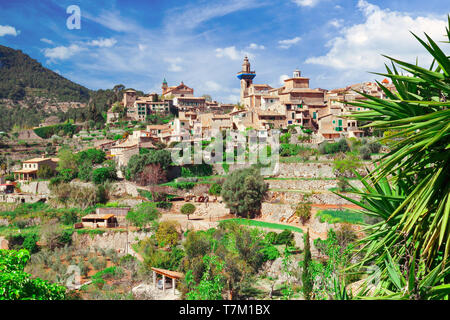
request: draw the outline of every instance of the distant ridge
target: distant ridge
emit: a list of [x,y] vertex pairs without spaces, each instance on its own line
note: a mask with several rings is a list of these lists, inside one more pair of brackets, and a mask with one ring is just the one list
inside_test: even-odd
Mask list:
[[21,51],[0,45],[0,99],[22,100],[26,97],[39,97],[52,98],[59,102],[88,102],[90,97],[90,90],[65,78],[51,70],[44,67],[37,61]]

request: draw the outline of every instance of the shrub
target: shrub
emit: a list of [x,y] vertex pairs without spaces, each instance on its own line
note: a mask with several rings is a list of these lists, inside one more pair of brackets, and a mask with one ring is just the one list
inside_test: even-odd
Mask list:
[[157,208],[166,209],[171,209],[173,205],[172,202],[168,201],[158,201],[160,202],[156,202],[156,206]]
[[181,176],[184,177],[208,176],[212,175],[213,171],[212,169],[212,165],[203,163],[204,164],[191,165],[183,166],[181,169]]
[[263,259],[265,261],[274,260],[281,256],[278,250],[275,246],[271,245],[267,245],[260,251],[264,254]]
[[301,146],[293,144],[281,144],[280,149],[280,156],[293,156],[297,155],[300,151],[301,150]]
[[27,250],[31,253],[36,253],[38,250],[39,249],[36,243],[38,240],[39,242],[39,235],[36,233],[28,233],[25,237],[23,242],[22,247]]
[[350,185],[348,181],[345,177],[339,175],[337,185],[339,193],[340,192],[346,192],[350,189]]
[[222,188],[222,185],[218,183],[213,183],[215,184],[212,184],[208,192],[211,195],[219,196],[221,192]]
[[277,233],[272,231],[270,232],[268,232],[265,237],[265,242],[269,244],[274,244],[276,243]]
[[288,144],[290,143],[291,133],[287,132],[289,133],[286,133],[280,136],[280,140],[279,138],[281,144]]
[[275,244],[281,245],[283,244],[288,246],[294,244],[294,234],[289,230],[284,230],[276,236]]
[[363,145],[359,150],[360,155],[363,160],[371,160],[371,153],[372,153],[368,145]]
[[189,190],[195,187],[195,183],[191,182],[178,182],[180,183],[176,183],[175,186],[178,189]]
[[375,142],[371,142],[367,144],[368,148],[369,148],[371,153],[379,153],[379,152],[381,148],[381,144],[379,142],[373,141]]
[[339,142],[333,143],[325,142],[321,144],[319,148],[319,152],[322,154],[332,154],[340,152],[345,152],[350,151],[350,147],[344,137],[338,141]]
[[357,170],[361,167],[361,163],[357,156],[352,155],[348,155],[343,159],[338,159],[334,160],[333,165],[333,170],[335,174],[337,177],[342,176],[349,178],[354,176],[353,170]]
[[299,217],[302,224],[305,224],[310,219],[311,215],[311,204],[309,203],[299,203],[296,208],[295,210],[295,214]]

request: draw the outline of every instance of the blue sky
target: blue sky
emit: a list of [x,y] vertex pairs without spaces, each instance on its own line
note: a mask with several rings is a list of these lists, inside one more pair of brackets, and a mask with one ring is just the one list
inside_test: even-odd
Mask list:
[[[247,54],[256,73],[255,83],[267,83],[276,88],[296,67],[302,71],[302,75],[311,78],[311,87],[330,89],[378,78],[367,71],[383,71],[384,58],[379,55],[384,54],[411,61],[418,57],[420,63],[429,64],[428,56],[409,33],[409,29],[419,34],[425,31],[437,40],[443,39],[446,23],[446,16],[450,11],[450,3],[446,1],[398,0],[381,1],[369,0],[250,0],[196,1],[154,0],[120,1],[102,0],[80,1],[68,0],[48,1],[0,0],[0,44],[21,50],[48,67],[69,79],[93,89],[110,88],[119,83],[147,92],[159,92],[164,77],[171,86],[182,82],[194,88],[196,95],[209,94],[219,101],[236,103],[239,98],[239,82],[235,75],[241,67],[243,57]],[[71,5],[77,5],[81,10],[81,29],[68,30],[66,9]]]

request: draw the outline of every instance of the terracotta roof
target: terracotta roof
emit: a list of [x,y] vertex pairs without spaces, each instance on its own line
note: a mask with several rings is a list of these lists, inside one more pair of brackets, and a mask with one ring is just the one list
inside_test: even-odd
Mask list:
[[22,170],[12,171],[15,173],[34,173],[38,171],[35,169],[20,169]]
[[321,93],[323,92],[317,89],[307,88],[290,88],[292,89],[285,90],[280,93],[281,94],[285,94],[294,92],[295,93],[301,93],[310,92],[317,93]]
[[284,116],[285,118],[285,114],[281,114],[277,112],[273,111],[257,111],[258,116],[259,115],[266,116]]
[[279,99],[279,97],[277,96],[267,95],[263,95],[262,98],[267,99]]
[[25,163],[36,163],[45,161],[52,160],[52,158],[34,158],[30,159],[22,162]]
[[266,84],[253,84],[253,87],[263,87],[272,88],[270,85]]
[[151,270],[159,274],[164,275],[170,278],[175,279],[179,279],[184,277],[184,274],[179,272],[164,269],[156,268],[152,267]]
[[113,214],[102,214],[104,215],[98,214],[89,214],[81,218],[83,219],[81,220],[86,219],[95,219],[106,220],[110,218],[116,216]]
[[205,98],[203,97],[177,97],[177,100],[205,100]]
[[167,125],[147,125],[147,130],[156,130],[160,129],[159,130],[167,129],[170,127]]

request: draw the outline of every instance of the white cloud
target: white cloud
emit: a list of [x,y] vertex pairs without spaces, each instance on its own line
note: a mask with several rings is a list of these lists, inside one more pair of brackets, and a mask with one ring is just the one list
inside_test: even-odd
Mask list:
[[299,37],[294,37],[296,38],[283,40],[278,41],[279,47],[279,48],[286,49],[290,48],[293,45],[299,42],[302,39]]
[[41,41],[48,44],[54,44],[54,42],[52,40],[44,38],[41,38],[40,41]]
[[366,18],[363,23],[341,28],[338,36],[328,42],[329,50],[325,55],[308,58],[305,63],[321,65],[341,70],[349,70],[365,72],[372,70],[380,70],[386,60],[380,55],[383,54],[412,62],[418,57],[420,65],[430,63],[429,55],[410,33],[411,31],[420,36],[424,32],[436,40],[441,40],[446,26],[445,17],[439,18],[428,16],[420,16],[414,17],[406,13],[383,9],[364,0],[359,0],[358,8]]
[[265,46],[263,45],[259,45],[255,43],[251,43],[248,47],[248,49],[260,50],[264,50],[265,48]]
[[90,46],[103,47],[110,47],[114,46],[117,42],[117,40],[113,38],[101,38],[97,40],[92,40],[86,43]]
[[293,2],[299,6],[304,7],[313,7],[317,5],[320,1],[321,0],[292,0]]
[[281,75],[279,78],[279,83],[283,85],[284,85],[284,80],[291,78],[287,75],[285,74]]
[[44,52],[45,57],[49,58],[51,60],[49,61],[60,60],[65,60],[72,57],[73,56],[83,50],[85,49],[75,44],[71,45],[66,47],[67,46],[60,46],[53,48],[47,48],[43,50]]
[[334,19],[328,22],[329,25],[334,27],[336,28],[340,28],[342,25],[344,21],[343,19]]
[[216,92],[221,90],[222,88],[222,86],[216,82],[214,81],[209,80],[205,82],[205,86],[206,90]]
[[168,23],[168,27],[172,30],[179,32],[180,30],[193,29],[205,22],[212,19],[225,16],[234,12],[259,7],[265,4],[259,0],[223,0],[221,1],[216,1],[212,4],[204,6],[191,5],[187,7],[185,6],[170,11],[171,17],[167,18]]
[[254,56],[250,53],[242,50],[237,50],[235,46],[229,46],[231,47],[222,48],[218,48],[215,50],[216,54],[216,57],[221,58],[225,57],[230,59],[233,60],[240,60],[244,58],[244,56],[248,56],[246,57],[251,58]]
[[168,71],[175,72],[179,72],[183,70],[183,68],[179,65],[183,60],[179,57],[175,57],[177,58],[165,58],[164,61],[169,63],[169,66]]
[[83,17],[93,21],[111,30],[121,32],[132,32],[140,29],[133,20],[127,19],[121,16],[119,11],[113,10],[103,10],[98,16],[94,16],[87,12],[83,12]]
[[6,25],[4,26],[0,25],[0,37],[3,36],[8,35],[16,36],[21,33],[19,32],[21,31],[16,30],[15,27],[10,26]]

